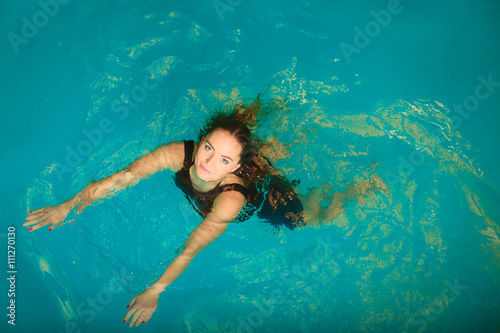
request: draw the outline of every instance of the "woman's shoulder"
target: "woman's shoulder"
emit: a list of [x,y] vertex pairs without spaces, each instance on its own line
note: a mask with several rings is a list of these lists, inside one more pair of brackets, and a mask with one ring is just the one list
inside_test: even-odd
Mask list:
[[231,184],[239,184],[245,186],[245,184],[242,178],[232,173],[229,173],[223,180],[220,184],[220,186]]
[[185,153],[184,149],[184,141],[172,141],[172,142],[159,146],[157,149],[161,154],[165,167],[170,169],[174,171],[177,171],[181,169],[183,165]]

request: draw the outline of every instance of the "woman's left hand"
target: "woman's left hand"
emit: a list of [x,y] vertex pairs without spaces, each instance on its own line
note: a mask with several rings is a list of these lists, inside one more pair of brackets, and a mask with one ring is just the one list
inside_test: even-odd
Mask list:
[[130,310],[127,313],[123,321],[125,324],[133,314],[129,327],[138,326],[142,323],[146,323],[151,317],[153,313],[156,309],[158,305],[158,301],[160,293],[164,291],[164,287],[153,285],[137,296],[133,298],[127,307],[128,309],[130,306]]

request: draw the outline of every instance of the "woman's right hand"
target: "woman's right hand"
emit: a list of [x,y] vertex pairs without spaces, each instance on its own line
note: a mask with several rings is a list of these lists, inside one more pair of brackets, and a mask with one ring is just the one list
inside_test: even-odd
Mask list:
[[50,231],[55,228],[56,224],[65,220],[70,211],[69,207],[63,204],[56,206],[50,206],[29,212],[30,215],[26,217],[27,221],[22,224],[26,227],[31,226],[28,230],[30,232],[43,227],[47,225],[50,225],[48,229]]

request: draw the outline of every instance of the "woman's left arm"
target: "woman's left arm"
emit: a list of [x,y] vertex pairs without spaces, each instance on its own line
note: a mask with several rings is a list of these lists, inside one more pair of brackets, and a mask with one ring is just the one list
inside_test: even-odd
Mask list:
[[228,224],[236,218],[246,203],[245,197],[240,192],[234,191],[227,191],[218,195],[214,202],[212,211],[189,236],[183,246],[183,250],[178,257],[174,259],[157,282],[140,294],[132,299],[127,308],[130,308],[125,317],[123,322],[127,322],[131,316],[133,316],[129,324],[130,327],[139,325],[148,321],[157,307],[160,293],[164,291],[167,286],[174,282],[177,277],[186,269],[195,255],[201,251],[218,237],[224,233]]

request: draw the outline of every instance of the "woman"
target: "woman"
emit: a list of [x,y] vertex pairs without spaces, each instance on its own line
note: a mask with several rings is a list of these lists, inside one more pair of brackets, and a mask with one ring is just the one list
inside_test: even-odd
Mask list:
[[203,220],[187,239],[179,256],[172,261],[158,281],[130,301],[126,308],[130,308],[123,321],[127,322],[131,318],[129,326],[137,326],[148,321],[157,307],[159,296],[187,267],[196,254],[224,233],[229,223],[236,221],[244,221],[257,210],[259,216],[277,227],[284,225],[291,229],[298,227],[330,221],[339,214],[342,208],[348,201],[360,196],[370,194],[384,186],[380,179],[376,176],[362,184],[343,193],[338,192],[334,194],[330,204],[326,209],[320,206],[318,200],[313,200],[317,190],[313,191],[309,197],[301,197],[303,202],[309,207],[304,208],[292,186],[271,164],[260,152],[270,145],[251,136],[250,128],[256,128],[258,117],[264,112],[258,97],[251,105],[238,107],[230,113],[223,111],[216,113],[208,122],[206,127],[200,132],[199,143],[191,141],[173,142],[160,146],[150,153],[138,159],[123,170],[96,182],[92,182],[76,196],[57,206],[45,207],[31,212],[23,226],[32,226],[27,230],[32,231],[48,225],[49,232],[55,228],[56,224],[62,222],[73,208],[77,207],[78,214],[86,207],[100,198],[106,197],[118,189],[124,189],[157,172],[167,169],[174,171],[176,184],[184,191],[196,211],[202,216]]

